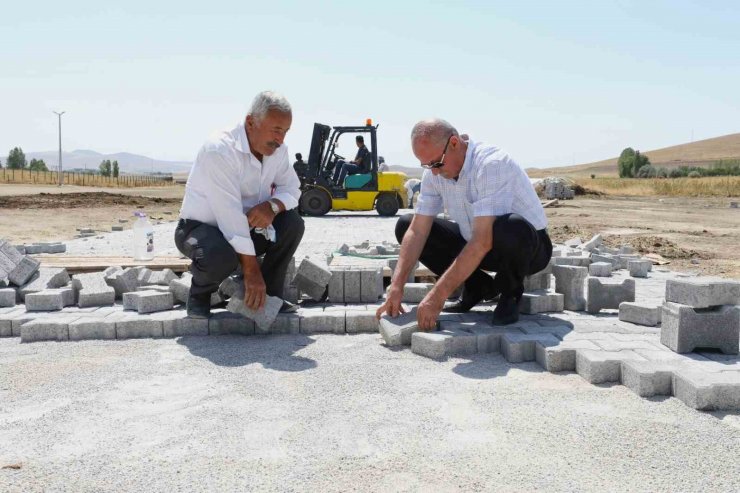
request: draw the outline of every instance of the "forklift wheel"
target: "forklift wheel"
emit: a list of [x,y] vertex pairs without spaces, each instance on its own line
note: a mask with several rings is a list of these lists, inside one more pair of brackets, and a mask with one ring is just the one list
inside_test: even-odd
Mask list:
[[377,197],[376,204],[376,210],[380,216],[394,216],[399,208],[398,200],[396,196],[392,194],[382,194]]
[[300,200],[300,207],[305,214],[312,216],[321,216],[326,214],[331,208],[331,199],[325,191],[317,188],[313,188],[302,193]]

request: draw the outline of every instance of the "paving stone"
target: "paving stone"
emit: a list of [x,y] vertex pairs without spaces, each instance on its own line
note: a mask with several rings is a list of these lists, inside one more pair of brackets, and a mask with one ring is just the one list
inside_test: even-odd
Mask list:
[[344,277],[345,269],[343,268],[332,267],[330,270],[332,274],[328,287],[328,299],[335,303],[342,303],[345,301],[344,290]]
[[255,326],[254,321],[243,316],[226,310],[217,310],[213,312],[208,320],[209,335],[255,335]]
[[580,311],[585,310],[584,283],[589,271],[585,267],[553,265],[553,274],[556,280],[555,292],[563,294],[563,298],[564,309],[576,311]]
[[[169,286],[166,286],[154,284],[155,285],[148,285],[138,286],[136,290],[137,291],[154,291],[158,292],[171,293]],[[174,294],[173,296],[173,301],[174,299]]]
[[700,410],[740,410],[740,372],[719,372],[715,373],[705,372],[687,367],[682,367],[674,371],[672,384],[674,396],[690,407]]
[[17,291],[13,288],[0,288],[0,307],[13,307],[16,305]]
[[501,350],[501,339],[504,334],[509,334],[522,333],[519,329],[513,328],[496,327],[486,324],[477,323],[466,329],[477,337],[477,343],[478,353],[484,354],[491,353],[499,353]]
[[116,339],[116,324],[114,320],[109,320],[103,317],[82,317],[77,320],[70,322],[68,328],[69,340],[75,341],[82,340],[99,340]]
[[17,286],[21,286],[28,282],[31,278],[40,268],[40,262],[28,256],[24,256],[13,270],[7,274],[9,281]]
[[569,334],[573,332],[573,328],[567,325],[561,325],[539,326],[535,325],[529,326],[520,326],[520,324],[514,324],[515,326],[519,326],[522,332],[528,334],[551,334],[562,340]]
[[619,250],[617,249],[611,248],[606,246],[602,244],[602,245],[598,247],[593,250],[599,254],[606,255],[615,255],[619,254]]
[[448,329],[434,332],[416,332],[412,334],[411,341],[411,348],[414,353],[434,359],[441,360],[449,356],[466,355],[478,353],[478,344],[477,335],[462,329]]
[[[547,270],[525,277],[524,282],[524,290],[528,292],[531,291],[546,290],[550,288],[551,280],[551,268],[548,268]],[[550,267],[549,263],[547,267]]]
[[632,350],[625,350],[612,352],[583,349],[584,350],[577,350],[576,357],[576,372],[582,377],[589,382],[595,384],[615,382],[619,382],[621,377],[621,366],[624,361],[642,361],[645,359]]
[[670,279],[666,281],[666,288],[665,297],[666,301],[690,306],[696,308],[704,308],[721,305],[740,305],[740,282],[736,281],[708,281],[688,280]]
[[628,269],[628,265],[630,261],[639,260],[640,256],[639,255],[625,254],[620,254],[615,257],[617,260],[617,269]]
[[257,311],[249,309],[244,303],[242,292],[238,292],[230,299],[226,308],[233,313],[237,313],[246,317],[254,321],[257,327],[264,330],[268,330],[275,320],[282,305],[282,299],[268,295],[264,307]]
[[643,339],[635,338],[630,338],[630,335],[626,335],[627,340],[611,339],[613,340],[598,340],[594,342],[604,351],[611,351],[632,350],[641,349],[650,350],[659,349],[659,346]]
[[[30,293],[26,296],[25,303],[26,310],[30,312],[37,311],[58,311],[63,309],[65,305],[65,296],[60,289],[50,289],[34,293]],[[71,298],[74,299],[74,294]]]
[[[172,280],[169,285],[170,291],[173,295],[175,301],[182,303],[186,303],[187,301],[192,280],[192,275],[184,272],[181,278]],[[218,291],[215,291],[211,296],[211,306],[217,305],[225,301]],[[243,298],[243,284],[242,287],[242,292],[239,296]]]
[[548,312],[562,312],[564,308],[564,295],[550,291],[541,290],[532,292],[525,292],[520,300],[519,305],[520,313],[529,314],[534,314]]
[[317,261],[306,257],[301,262],[295,276],[294,283],[301,292],[305,293],[314,300],[319,301],[322,299],[331,278],[331,272],[326,264]]
[[672,395],[672,385],[673,373],[678,367],[674,364],[665,362],[643,361],[625,361],[621,367],[621,380],[623,384],[641,397],[664,396],[668,396]]
[[124,293],[135,291],[138,286],[138,272],[132,268],[128,268],[123,270],[116,270],[112,272],[104,273],[106,282],[109,286],[114,288],[116,297],[120,299]]
[[104,272],[98,272],[94,273],[73,275],[72,284],[78,292],[78,306],[82,308],[87,307],[112,305],[115,301],[116,294],[115,288],[108,286]]
[[575,248],[580,246],[582,245],[582,241],[580,237],[575,237],[564,242],[564,245],[571,248]]
[[167,292],[149,291],[137,291],[124,294],[123,301],[124,310],[134,310],[141,314],[153,313],[168,310],[172,310],[174,303],[174,299],[172,293]]
[[648,277],[648,273],[652,267],[652,262],[648,260],[632,260],[628,262],[628,267],[630,274],[630,276],[635,277],[644,278]]
[[44,341],[64,341],[69,339],[68,325],[75,318],[71,319],[60,316],[58,317],[42,317],[31,320],[23,324],[20,329],[21,343]]
[[369,310],[357,311],[355,310],[347,310],[345,313],[345,329],[348,334],[363,333],[374,333],[378,332],[378,322],[375,316],[375,310]]
[[715,348],[726,354],[738,354],[738,349],[740,342],[740,306],[726,305],[717,307],[698,309],[677,303],[665,302],[662,310],[661,343],[677,353],[685,353],[693,351],[697,348]]
[[[278,334],[300,334],[300,327],[301,317],[296,313],[279,313],[267,332],[263,332],[275,335]],[[262,335],[263,331],[257,326],[255,332]]]
[[582,250],[590,252],[601,245],[603,240],[601,234],[597,234],[590,239],[590,240],[580,246]]
[[611,255],[605,254],[599,254],[594,253],[591,256],[592,263],[608,263],[612,265],[612,270],[617,269],[619,264],[619,260],[615,257]]
[[551,260],[553,266],[571,266],[582,267],[586,268],[590,265],[591,261],[591,257],[579,256],[573,256],[571,257],[556,257]]
[[383,270],[381,266],[364,268],[361,271],[361,302],[375,302],[382,297],[384,292],[383,287]]
[[[417,261],[414,267],[409,274],[406,281],[408,283],[415,283],[415,273],[419,266],[419,262]],[[395,272],[396,267],[399,259],[388,259],[388,267],[390,268],[392,277]]]
[[589,265],[589,275],[596,277],[611,277],[612,273],[612,269],[613,265],[609,262],[595,262]]
[[21,299],[25,298],[26,294],[41,291],[46,289],[61,288],[65,286],[71,281],[66,269],[60,268],[55,268],[41,267],[33,276],[29,282],[19,288]]
[[300,322],[300,333],[305,334],[330,333],[340,334],[345,333],[345,312],[327,312],[311,309],[303,309],[299,310]]
[[575,371],[576,365],[576,351],[585,349],[599,350],[599,347],[592,341],[586,339],[561,341],[555,341],[551,340],[538,340],[535,345],[535,359],[540,366],[550,372]]
[[635,251],[633,247],[628,245],[624,245],[619,248],[619,254],[622,254],[631,255],[635,253]]
[[154,284],[164,286],[169,286],[169,282],[179,277],[170,269],[164,269],[157,271],[151,271],[146,284]]
[[407,283],[404,287],[402,302],[409,303],[420,303],[424,298],[433,288],[435,284],[429,283]]
[[[230,297],[240,290],[243,292],[243,279],[237,279],[233,276],[230,276],[223,280],[219,287],[220,292],[227,297]],[[187,293],[183,297],[185,302],[187,301],[186,297]],[[172,279],[171,282],[167,285],[171,285]],[[189,290],[189,284],[188,286],[188,292]]]
[[390,347],[400,346],[403,345],[407,346],[411,344],[411,338],[413,333],[419,331],[416,310],[415,308],[396,317],[391,317],[387,314],[382,316],[379,322],[379,331],[384,340],[385,344]]
[[597,313],[603,309],[618,309],[620,304],[626,301],[631,302],[635,302],[635,281],[632,279],[626,279],[617,284],[613,283],[603,283],[600,278],[590,277],[587,280],[586,312],[591,313]]
[[501,352],[505,359],[510,363],[518,363],[534,361],[536,357],[535,351],[535,345],[539,342],[545,345],[558,345],[561,341],[552,334],[525,334],[507,333],[502,336],[501,341]]
[[141,315],[137,313],[124,312],[110,316],[109,320],[115,321],[116,327],[116,339],[146,338],[159,338],[163,337],[163,324],[161,320],[156,320],[150,315]]
[[347,268],[344,272],[344,302],[351,303],[359,303],[362,299],[361,283],[362,275],[361,271],[351,268]]
[[206,336],[209,334],[209,323],[208,319],[202,318],[189,318],[185,310],[171,310],[151,314],[151,318],[162,321],[163,337]]
[[619,304],[619,320],[645,326],[656,326],[661,323],[662,307],[651,303],[635,302],[623,302]]

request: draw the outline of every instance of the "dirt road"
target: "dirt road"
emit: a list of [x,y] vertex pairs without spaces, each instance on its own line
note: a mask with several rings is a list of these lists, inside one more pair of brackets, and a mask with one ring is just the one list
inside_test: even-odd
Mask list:
[[[555,241],[563,241],[578,236],[585,240],[597,232],[604,234],[605,242],[612,246],[630,244],[643,253],[655,252],[670,260],[672,270],[691,270],[706,274],[740,278],[740,209],[729,208],[729,199],[721,199],[599,196],[563,201],[558,207],[546,209],[550,224],[551,235]],[[44,187],[0,185],[0,236],[16,243],[72,239],[77,233],[77,228],[90,227],[102,232],[108,231],[122,219],[125,228],[131,228],[133,211],[145,210],[155,223],[175,220],[178,214],[184,187],[173,187],[123,190],[64,187],[61,195],[58,187]]]

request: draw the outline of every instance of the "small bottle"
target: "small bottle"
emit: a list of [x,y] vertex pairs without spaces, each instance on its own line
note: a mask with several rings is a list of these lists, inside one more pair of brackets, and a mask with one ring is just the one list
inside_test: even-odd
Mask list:
[[146,261],[154,259],[154,230],[152,224],[149,222],[145,213],[138,211],[134,214],[137,218],[133,226],[133,246],[134,260],[141,261]]

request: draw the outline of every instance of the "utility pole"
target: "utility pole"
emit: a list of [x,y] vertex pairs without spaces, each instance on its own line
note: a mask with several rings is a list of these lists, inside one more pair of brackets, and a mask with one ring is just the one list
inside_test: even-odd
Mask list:
[[59,139],[59,160],[58,171],[59,181],[58,186],[62,187],[63,183],[63,179],[62,156],[61,132],[61,117],[66,111],[59,112],[53,111],[58,117]]

